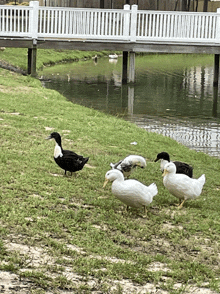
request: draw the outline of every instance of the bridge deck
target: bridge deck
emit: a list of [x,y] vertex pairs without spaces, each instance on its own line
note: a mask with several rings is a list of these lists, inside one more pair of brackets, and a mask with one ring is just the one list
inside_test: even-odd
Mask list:
[[32,48],[35,46],[40,49],[62,49],[71,50],[94,51],[99,51],[103,50],[118,51],[141,52],[152,53],[175,53],[208,54],[220,54],[220,45],[215,43],[206,43],[196,42],[192,43],[178,42],[170,42],[169,44],[165,41],[142,41],[136,42],[109,40],[108,41],[102,40],[85,39],[73,38],[69,39],[55,38],[57,39],[49,38],[38,38],[33,45],[33,38],[22,38],[12,37],[8,38],[4,37],[5,38],[0,37],[0,47],[30,48]]

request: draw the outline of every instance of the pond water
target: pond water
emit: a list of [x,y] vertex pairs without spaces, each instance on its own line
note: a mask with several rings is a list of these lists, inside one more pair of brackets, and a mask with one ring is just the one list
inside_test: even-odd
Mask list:
[[122,57],[112,61],[107,58],[100,58],[96,63],[92,60],[57,65],[50,68],[47,67],[40,73],[43,85],[48,88],[53,89],[61,93],[68,99],[75,103],[120,116],[151,132],[156,132],[172,138],[192,149],[204,152],[216,157],[220,157],[220,123],[219,96],[217,92],[213,87],[213,69],[214,57],[209,55],[185,55],[175,54],[163,55],[150,54],[152,55],[137,56],[135,63],[136,72],[135,73],[136,81],[134,85],[121,85],[122,63]]

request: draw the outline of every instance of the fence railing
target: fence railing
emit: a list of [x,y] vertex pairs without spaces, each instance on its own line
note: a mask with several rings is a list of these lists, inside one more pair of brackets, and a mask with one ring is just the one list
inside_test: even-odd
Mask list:
[[47,7],[39,6],[39,1],[31,1],[28,6],[16,6],[0,5],[0,36],[27,37],[35,39],[40,38],[46,38],[57,39],[55,38],[69,39],[78,38],[99,40],[102,39],[106,41],[117,40],[135,42],[164,41],[169,42],[185,42],[220,43],[220,9],[215,13],[174,12],[137,10],[137,5],[125,5],[123,9],[112,10],[100,9],[87,9],[60,7]]

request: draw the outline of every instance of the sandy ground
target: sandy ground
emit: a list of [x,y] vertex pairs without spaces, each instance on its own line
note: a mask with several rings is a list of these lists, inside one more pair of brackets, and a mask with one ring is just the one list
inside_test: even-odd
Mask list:
[[[34,247],[12,242],[6,240],[4,243],[8,251],[16,252],[20,257],[24,257],[27,268],[23,268],[22,271],[40,270],[42,273],[48,264],[52,266],[55,265],[55,260],[47,252],[44,248]],[[22,278],[20,280],[19,275],[5,271],[0,271],[0,293],[13,293],[22,294],[39,293],[52,294],[83,293],[82,291],[72,290],[71,291],[58,289],[51,291],[40,289],[33,283],[30,280]],[[160,289],[160,285],[154,285],[150,283],[146,283],[145,285],[138,285],[128,280],[108,280],[107,282],[109,289],[106,293],[140,294],[169,294],[169,292]],[[85,283],[91,287],[91,293],[96,294],[105,293],[99,290],[99,284],[100,282],[93,277],[89,277],[86,282],[85,282],[83,277],[73,272],[71,268],[67,266],[62,266],[63,269],[61,274],[71,281],[73,285],[77,286],[85,284]],[[200,288],[188,285],[182,293],[187,294],[216,294],[218,293],[208,289],[204,286]],[[147,269],[153,272],[161,270],[165,273],[170,270],[165,265],[159,262],[154,262]],[[80,254],[84,253],[83,249],[70,244],[66,246],[71,250],[75,251]],[[54,272],[46,272],[45,270],[44,274],[50,277],[54,278],[60,273]],[[127,262],[127,261],[114,258],[106,258],[111,262]],[[178,289],[184,286],[179,283],[174,285],[174,289]],[[89,256],[92,258],[102,258],[99,256]],[[71,256],[66,256],[67,260],[71,259]],[[164,274],[164,281],[165,283],[167,278]]]

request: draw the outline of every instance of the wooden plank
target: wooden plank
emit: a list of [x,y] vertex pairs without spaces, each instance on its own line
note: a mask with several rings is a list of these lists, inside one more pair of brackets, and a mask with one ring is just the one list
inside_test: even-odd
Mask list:
[[32,48],[33,44],[33,40],[32,39],[14,38],[0,38],[0,47],[6,47],[23,48]]

